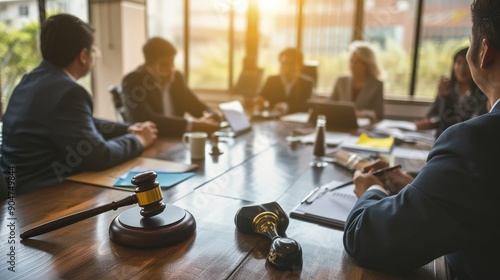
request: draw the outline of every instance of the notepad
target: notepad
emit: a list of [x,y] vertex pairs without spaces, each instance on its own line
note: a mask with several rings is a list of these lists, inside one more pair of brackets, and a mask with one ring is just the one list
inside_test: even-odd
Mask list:
[[[194,172],[173,173],[169,172],[157,172],[157,180],[162,188],[166,188],[171,187],[189,178],[190,177],[194,176]],[[136,175],[142,172],[137,172],[137,171],[135,172],[129,172],[124,176],[116,181],[114,185],[116,187],[135,187],[131,182],[132,178]]]
[[[344,228],[347,218],[351,210],[354,206],[357,200],[357,198],[354,193],[354,185],[352,184],[343,188],[325,193],[326,194],[320,196],[310,204],[304,202],[296,206],[290,213],[290,217],[306,221],[322,224],[328,226],[339,228]],[[333,181],[327,184],[333,187],[337,185],[340,185],[345,182]]]

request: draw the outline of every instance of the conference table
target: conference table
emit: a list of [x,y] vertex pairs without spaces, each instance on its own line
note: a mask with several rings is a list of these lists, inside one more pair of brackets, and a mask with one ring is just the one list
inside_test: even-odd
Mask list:
[[[185,241],[175,245],[150,249],[128,248],[110,241],[108,232],[110,224],[116,216],[127,209],[139,206],[130,206],[107,212],[60,229],[25,240],[20,240],[19,234],[39,224],[67,215],[111,202],[129,196],[130,192],[66,181],[40,190],[18,196],[14,199],[16,209],[9,213],[7,200],[2,202],[0,217],[0,279],[354,279],[446,279],[448,274],[443,257],[437,259],[409,274],[393,275],[360,267],[347,255],[343,247],[341,230],[291,218],[286,234],[297,241],[303,248],[303,266],[301,270],[289,271],[280,271],[266,264],[265,258],[269,251],[271,242],[266,236],[238,232],[234,222],[235,215],[241,207],[277,201],[287,214],[314,188],[333,180],[350,180],[353,174],[344,169],[332,164],[323,168],[311,167],[312,145],[287,143],[286,138],[299,124],[271,121],[254,122],[252,132],[218,143],[223,155],[209,156],[210,145],[207,141],[207,157],[201,160],[191,160],[188,152],[179,138],[159,138],[152,147],[144,151],[143,156],[153,158],[198,165],[194,176],[172,187],[162,190],[164,202],[186,209],[194,216],[197,225],[195,233]],[[7,243],[11,234],[8,224],[15,221],[15,243]],[[8,270],[10,266],[8,253],[15,252],[15,272]]]

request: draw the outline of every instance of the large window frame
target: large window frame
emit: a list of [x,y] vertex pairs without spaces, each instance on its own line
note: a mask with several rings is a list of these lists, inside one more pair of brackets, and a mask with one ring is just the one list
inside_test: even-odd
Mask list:
[[[414,11],[415,15],[415,21],[413,25],[413,34],[410,67],[410,80],[406,94],[400,93],[403,96],[409,96],[411,100],[415,95],[416,83],[418,71],[419,52],[421,41],[422,18],[424,6],[426,0],[417,0],[417,9]],[[228,28],[229,28],[228,36],[229,48],[228,56],[229,64],[228,81],[226,89],[216,89],[224,91],[231,92],[235,79],[239,73],[235,73],[234,56],[234,4],[236,0],[224,0],[227,4],[229,16]],[[189,76],[190,42],[190,25],[191,17],[189,12],[190,0],[184,0],[184,11],[183,15],[184,19],[184,51],[185,55],[184,60],[184,72],[189,83]],[[364,28],[364,11],[366,0],[356,0],[354,4],[355,8],[353,24],[353,29],[352,40],[363,40]],[[303,9],[307,0],[296,0],[297,7],[296,20],[297,24],[296,28],[297,30],[296,47],[302,50],[303,40]],[[254,13],[247,12],[247,23],[259,19],[259,15]],[[257,5],[258,0],[247,0],[249,5]],[[212,91],[213,89],[198,88],[201,90],[208,90]],[[246,32],[252,32],[250,29]]]

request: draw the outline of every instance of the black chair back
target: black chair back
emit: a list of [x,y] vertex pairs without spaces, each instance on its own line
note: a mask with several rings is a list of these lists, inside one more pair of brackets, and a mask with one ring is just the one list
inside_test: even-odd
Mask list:
[[108,90],[112,96],[112,100],[115,108],[115,113],[118,121],[125,122],[129,121],[128,113],[126,107],[125,108],[123,97],[122,90],[121,86],[113,85],[111,85],[108,89]]

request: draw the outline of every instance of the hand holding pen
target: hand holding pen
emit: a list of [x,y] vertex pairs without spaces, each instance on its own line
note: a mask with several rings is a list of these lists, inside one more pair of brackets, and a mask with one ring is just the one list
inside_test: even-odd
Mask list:
[[[311,203],[319,197],[328,192],[336,190],[354,184],[354,180],[345,183],[333,185],[329,184],[313,189],[301,202],[301,204],[305,202],[309,204]],[[392,166],[385,165],[379,169],[373,170],[366,174],[373,177],[377,180],[376,176],[380,176],[386,173],[395,171],[400,169],[402,165],[399,164]],[[374,183],[378,185],[382,184]],[[356,171],[359,172],[361,171]]]
[[355,185],[355,189],[354,191],[359,198],[368,188],[374,185],[378,185],[384,188],[392,195],[396,194],[403,188],[413,180],[413,177],[408,175],[400,170],[400,164],[390,167],[389,167],[388,163],[380,160],[365,167],[360,171],[356,171],[354,175],[353,181]]

